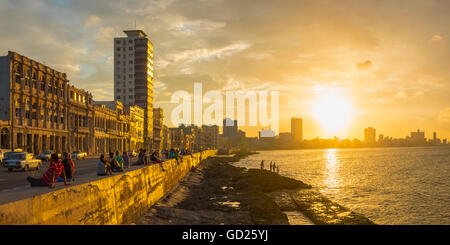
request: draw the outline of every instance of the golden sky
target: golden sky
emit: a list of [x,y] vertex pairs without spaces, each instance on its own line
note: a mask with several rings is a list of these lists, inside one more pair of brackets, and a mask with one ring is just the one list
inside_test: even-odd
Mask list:
[[[134,28],[135,20],[138,29],[143,29],[154,44],[156,57],[155,104],[164,108],[166,117],[170,119],[170,97],[175,90],[193,91],[193,82],[203,82],[204,91],[215,89],[270,90],[280,91],[280,132],[290,131],[290,116],[304,117],[304,138],[335,136],[350,138],[362,138],[364,127],[374,126],[378,133],[395,137],[403,137],[419,128],[426,131],[426,137],[432,137],[432,131],[438,131],[438,137],[450,137],[450,54],[449,50],[450,30],[450,1],[441,0],[373,1],[346,0],[276,1],[199,0],[127,1],[2,0],[0,4],[0,29],[3,34],[0,40],[0,54],[5,55],[9,49],[15,51],[67,73],[73,85],[92,91],[96,100],[111,100],[113,96],[113,37],[123,36],[122,30]],[[317,116],[317,109],[323,98],[333,98],[352,110],[336,121],[343,123],[337,130],[327,130],[316,118],[333,118]],[[259,128],[248,129],[248,135],[255,136]]]

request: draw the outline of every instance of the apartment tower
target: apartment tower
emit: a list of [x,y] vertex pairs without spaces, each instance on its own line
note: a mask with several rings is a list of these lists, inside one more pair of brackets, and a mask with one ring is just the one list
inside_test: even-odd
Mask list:
[[291,136],[294,143],[302,142],[303,140],[303,135],[302,120],[301,118],[297,118],[293,117],[295,118],[291,118]]
[[122,102],[124,106],[131,106],[136,105],[144,109],[144,148],[151,149],[153,134],[153,88],[154,68],[153,45],[142,30],[128,30],[123,32],[128,36],[114,38],[114,99]]

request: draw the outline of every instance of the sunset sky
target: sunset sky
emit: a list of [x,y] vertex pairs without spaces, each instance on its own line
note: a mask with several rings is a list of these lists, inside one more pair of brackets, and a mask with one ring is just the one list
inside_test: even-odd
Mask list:
[[[67,73],[72,84],[92,92],[96,100],[113,100],[113,37],[124,36],[122,30],[138,28],[145,31],[155,47],[155,106],[163,106],[167,120],[173,107],[169,102],[172,93],[177,90],[193,91],[193,82],[203,82],[204,91],[215,89],[230,90],[280,90],[280,132],[290,132],[290,118],[296,116],[304,119],[304,138],[327,137],[363,138],[363,128],[370,126],[376,128],[378,133],[395,137],[403,137],[419,128],[426,131],[426,137],[432,138],[432,131],[437,131],[438,137],[450,139],[450,1],[443,0],[371,1],[321,1],[279,1],[195,0],[129,1],[1,0],[0,5],[0,55],[6,55],[8,50],[12,50]],[[334,114],[343,125],[335,129],[325,128],[317,110],[327,104],[326,98],[337,98],[328,102],[345,108],[344,113]],[[248,136],[256,136],[258,128],[247,129]]]

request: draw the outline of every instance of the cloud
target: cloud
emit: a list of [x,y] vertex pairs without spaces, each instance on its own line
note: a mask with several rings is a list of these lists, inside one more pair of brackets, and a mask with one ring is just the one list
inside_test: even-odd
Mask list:
[[444,38],[440,35],[437,34],[435,35],[431,38],[430,37],[429,42],[433,42],[442,41],[443,39]]
[[[281,115],[304,111],[309,108],[302,107],[312,94],[307,88],[316,85],[332,88],[338,87],[346,90],[355,101],[371,101],[364,104],[366,111],[383,114],[389,104],[389,109],[403,115],[409,113],[416,115],[419,109],[450,107],[448,96],[450,92],[450,55],[447,34],[441,31],[448,27],[450,4],[444,1],[437,1],[433,4],[419,0],[410,0],[407,5],[389,1],[363,1],[343,0],[338,3],[328,0],[300,1],[288,0],[280,2],[267,0],[254,1],[228,0],[128,0],[124,1],[94,0],[65,1],[59,0],[1,0],[0,5],[0,30],[5,33],[0,40],[0,55],[5,55],[10,49],[68,74],[71,84],[92,92],[96,100],[113,99],[113,37],[124,36],[122,30],[133,28],[136,20],[137,27],[145,31],[154,45],[155,59],[155,104],[170,99],[171,92],[181,89],[193,89],[193,82],[203,82],[205,91],[222,88],[235,89],[276,89],[282,91],[280,98],[297,103],[280,104],[280,108],[291,106],[290,111],[280,111]],[[305,133],[305,137],[321,134],[312,130]],[[399,11],[408,11],[408,15],[398,15]],[[430,41],[429,45],[423,45],[424,41]],[[354,126],[358,136],[360,130]]]
[[370,60],[366,60],[365,62],[358,63],[357,65],[357,69],[361,70],[365,70],[369,69],[372,65],[372,62]]
[[84,27],[87,28],[93,26],[99,25],[101,22],[101,18],[95,15],[90,16],[86,21],[85,20]]
[[171,60],[174,62],[185,63],[189,63],[197,61],[207,61],[215,59],[220,59],[234,54],[242,51],[250,47],[250,45],[242,42],[237,42],[239,43],[234,43],[224,47],[216,49],[204,49],[206,48],[200,49],[188,50],[184,51],[171,55]]
[[441,111],[440,112],[437,118],[439,122],[444,123],[450,123],[450,108],[447,108]]

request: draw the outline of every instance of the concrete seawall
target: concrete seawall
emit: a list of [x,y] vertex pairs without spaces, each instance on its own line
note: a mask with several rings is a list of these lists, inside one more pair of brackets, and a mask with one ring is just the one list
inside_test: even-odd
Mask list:
[[184,157],[179,166],[175,160],[163,162],[166,171],[162,171],[159,164],[152,165],[128,172],[74,186],[16,201],[0,205],[0,225],[48,225],[97,224],[125,224],[133,222],[162,197],[172,189],[183,177],[189,173],[191,167],[196,165],[203,159],[216,154],[216,150],[210,150]]

